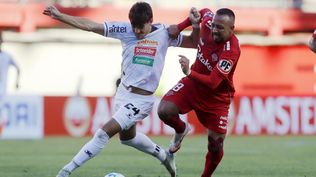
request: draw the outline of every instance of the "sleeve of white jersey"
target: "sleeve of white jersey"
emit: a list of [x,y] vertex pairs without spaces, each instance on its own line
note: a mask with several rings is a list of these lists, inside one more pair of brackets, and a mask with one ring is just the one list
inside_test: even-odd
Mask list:
[[128,23],[122,22],[104,22],[104,36],[116,39],[123,40],[126,36],[129,30],[130,26]]
[[183,36],[181,32],[177,37],[176,39],[171,39],[169,45],[170,46],[179,47],[181,45],[183,38]]

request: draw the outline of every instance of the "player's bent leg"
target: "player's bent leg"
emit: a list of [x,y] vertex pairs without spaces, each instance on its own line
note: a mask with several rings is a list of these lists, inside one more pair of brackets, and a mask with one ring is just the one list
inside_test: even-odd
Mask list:
[[91,140],[84,145],[81,149],[74,157],[71,162],[70,162],[61,169],[58,174],[57,177],[67,177],[77,168],[81,166],[87,161],[91,159],[100,153],[101,151],[106,145],[111,137],[121,130],[120,125],[113,119],[112,119],[106,123],[103,127],[102,129],[98,129]]
[[211,176],[222,159],[224,152],[223,147],[223,143],[225,138],[225,134],[218,134],[209,130],[208,143],[208,151],[206,157],[205,165],[203,173],[201,177],[211,177]]
[[177,106],[173,103],[168,101],[162,100],[161,101],[158,108],[158,114],[161,120],[166,124],[173,128],[174,128],[176,133],[172,139],[171,144],[169,149],[170,153],[174,153],[178,151],[180,149],[183,138],[188,134],[191,129],[189,125],[181,120],[179,116],[179,110]]
[[132,126],[129,130],[125,130],[120,132],[120,135],[121,143],[135,148],[138,150],[151,155],[155,157],[160,160],[160,161],[166,168],[172,177],[176,175],[176,169],[175,165],[174,156],[169,154],[163,149],[158,145],[153,142],[149,137],[142,133],[138,132],[135,133],[134,138],[132,135],[134,134],[132,133],[136,131],[136,126]]
[[182,141],[187,134],[191,131],[191,128],[189,124],[187,123],[185,123],[185,129],[183,133],[175,133],[175,134],[172,139],[171,142],[170,146],[169,147],[169,152],[171,153],[175,153],[180,149]]
[[164,150],[164,151],[166,154],[166,158],[162,163],[168,171],[171,176],[172,177],[176,177],[177,172],[176,170],[175,155],[171,153],[167,150]]

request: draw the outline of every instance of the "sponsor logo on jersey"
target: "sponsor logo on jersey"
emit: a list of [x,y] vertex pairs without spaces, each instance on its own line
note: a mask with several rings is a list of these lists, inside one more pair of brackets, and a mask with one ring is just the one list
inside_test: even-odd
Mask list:
[[151,40],[145,39],[142,40],[137,42],[137,45],[147,45],[158,46],[159,42],[158,44],[158,41]]
[[139,64],[149,66],[153,66],[154,60],[155,59],[147,57],[139,56],[134,56],[133,59],[133,63],[135,64]]
[[134,50],[134,55],[140,56],[139,55],[145,56],[149,56],[154,57],[156,55],[156,51],[157,49],[153,47],[146,47],[140,46],[136,46]]
[[201,48],[199,44],[198,46],[198,50],[197,57],[198,59],[202,64],[206,66],[209,71],[212,71],[213,68],[212,67],[208,60],[203,57],[203,53],[201,52]]
[[112,33],[114,32],[119,33],[126,33],[127,31],[126,27],[112,25],[112,26],[109,27],[109,32]]
[[225,74],[228,74],[230,71],[233,65],[232,61],[224,59],[220,59],[217,66],[219,70],[220,71]]

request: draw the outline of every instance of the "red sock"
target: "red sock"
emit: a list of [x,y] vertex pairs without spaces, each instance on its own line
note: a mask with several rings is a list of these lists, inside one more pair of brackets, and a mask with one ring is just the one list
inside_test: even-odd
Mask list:
[[211,177],[211,176],[220,162],[222,158],[224,153],[223,148],[223,138],[219,138],[216,140],[210,137],[208,137],[208,152],[206,156],[205,166],[204,169],[203,173],[201,177]]
[[185,129],[185,123],[178,117],[180,116],[173,116],[175,117],[170,117],[167,119],[163,120],[164,123],[175,129],[176,133],[183,133]]

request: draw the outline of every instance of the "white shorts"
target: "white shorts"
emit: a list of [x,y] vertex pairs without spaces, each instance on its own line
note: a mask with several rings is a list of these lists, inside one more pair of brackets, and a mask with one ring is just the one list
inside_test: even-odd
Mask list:
[[132,93],[125,88],[121,83],[117,90],[116,94],[114,98],[114,112],[113,117],[120,125],[123,130],[126,130],[137,123],[137,122],[142,120],[148,116],[152,110],[154,103],[155,98],[154,95],[141,95]]

